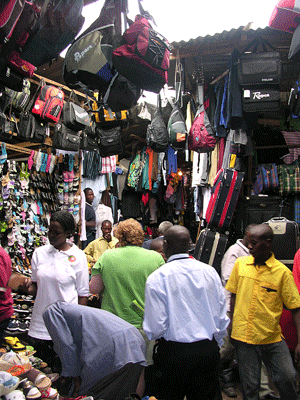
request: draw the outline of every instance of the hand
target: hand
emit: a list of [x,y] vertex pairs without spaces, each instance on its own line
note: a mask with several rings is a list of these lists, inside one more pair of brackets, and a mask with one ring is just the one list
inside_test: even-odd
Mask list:
[[29,288],[32,284],[32,282],[30,278],[26,278],[22,284],[18,286],[20,287],[19,288],[26,292],[27,292]]
[[111,242],[112,238],[110,233],[108,233],[104,235],[104,239],[108,242]]

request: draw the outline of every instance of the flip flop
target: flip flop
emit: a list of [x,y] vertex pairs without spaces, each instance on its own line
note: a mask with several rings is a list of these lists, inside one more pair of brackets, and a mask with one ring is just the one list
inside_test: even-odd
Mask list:
[[41,393],[37,387],[26,378],[21,381],[20,380],[19,386],[22,390],[26,398],[26,400],[40,400],[42,396]]
[[28,168],[30,171],[34,163],[34,158],[35,152],[36,151],[32,150],[28,159]]
[[4,142],[2,142],[1,147],[0,163],[0,164],[4,164],[7,159],[6,143]]

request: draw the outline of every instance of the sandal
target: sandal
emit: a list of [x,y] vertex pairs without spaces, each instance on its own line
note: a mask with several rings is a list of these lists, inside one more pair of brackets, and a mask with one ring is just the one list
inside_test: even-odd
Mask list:
[[14,351],[22,351],[26,349],[26,346],[25,346],[21,343],[17,337],[6,337],[4,338],[6,342],[6,343],[10,345],[11,349]]
[[44,398],[50,399],[52,400],[56,399],[58,395],[58,391],[55,389],[51,387],[49,387],[49,388],[45,390],[41,390],[41,397]]
[[19,386],[22,390],[26,398],[26,400],[40,400],[42,396],[41,397],[41,393],[37,387],[26,378],[21,381],[20,380]]
[[47,390],[51,385],[51,379],[48,377],[42,372],[35,368],[31,368],[31,369],[21,376],[29,380],[34,383],[36,387],[40,390]]

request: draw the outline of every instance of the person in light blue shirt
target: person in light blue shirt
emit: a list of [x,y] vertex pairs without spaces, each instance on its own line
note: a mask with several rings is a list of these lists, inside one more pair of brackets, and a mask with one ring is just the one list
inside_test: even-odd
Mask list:
[[174,226],[165,233],[164,240],[164,251],[168,262],[155,271],[147,278],[145,292],[145,311],[143,325],[144,330],[150,340],[158,340],[153,356],[154,366],[154,385],[151,393],[157,397],[167,400],[183,400],[185,395],[188,400],[222,400],[218,377],[219,349],[223,342],[229,320],[226,314],[226,305],[224,292],[220,278],[214,268],[189,256],[190,234],[184,226]]

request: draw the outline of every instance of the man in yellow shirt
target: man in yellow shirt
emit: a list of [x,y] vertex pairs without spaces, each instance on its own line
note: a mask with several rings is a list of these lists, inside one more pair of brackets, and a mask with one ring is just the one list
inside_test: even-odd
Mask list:
[[117,238],[111,236],[112,226],[111,222],[108,220],[104,220],[101,225],[102,236],[98,238],[93,241],[83,250],[86,255],[87,259],[90,268],[94,267],[93,266],[104,252],[108,249],[114,248],[118,242]]
[[[287,267],[274,258],[274,254],[270,251],[273,238],[273,231],[267,224],[255,225],[250,229],[248,246],[251,255],[238,258],[235,263],[231,275],[225,288],[232,293],[231,298],[230,316],[232,324],[229,328],[236,350],[244,400],[259,400],[260,376],[262,360],[266,366],[276,387],[279,391],[281,400],[297,400],[296,385],[296,371],[286,343],[282,336],[279,322],[284,304],[292,312],[299,339],[300,333],[300,297],[291,272]],[[300,339],[295,350],[295,363],[298,364],[300,360]]]

